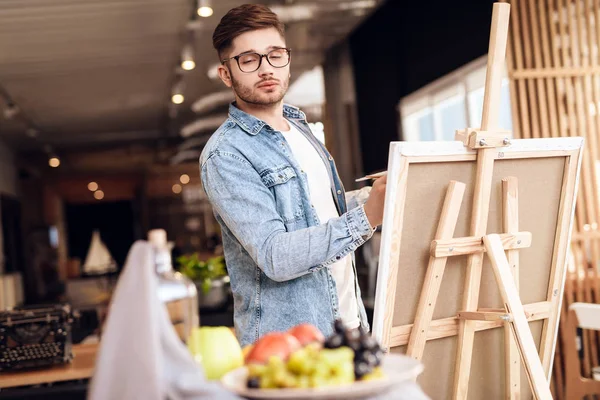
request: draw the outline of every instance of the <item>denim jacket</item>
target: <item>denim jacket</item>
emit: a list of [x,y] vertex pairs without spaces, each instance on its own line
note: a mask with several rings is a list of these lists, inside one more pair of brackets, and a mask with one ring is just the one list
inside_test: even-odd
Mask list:
[[[224,253],[234,298],[234,323],[237,336],[242,346],[252,343],[267,332],[284,331],[295,325],[306,322],[313,324],[326,336],[332,333],[334,319],[339,318],[338,301],[335,282],[327,267],[351,253],[354,261],[354,251],[372,236],[373,232],[362,207],[368,195],[368,189],[345,193],[332,157],[311,132],[303,112],[292,106],[284,105],[284,117],[309,139],[328,166],[332,193],[340,216],[321,224],[311,204],[307,179],[282,134],[264,122],[242,111],[232,104],[229,109],[229,116],[208,141],[200,158],[200,171],[203,186],[222,231]],[[355,285],[361,324],[365,329],[369,329],[358,283],[355,278]]]

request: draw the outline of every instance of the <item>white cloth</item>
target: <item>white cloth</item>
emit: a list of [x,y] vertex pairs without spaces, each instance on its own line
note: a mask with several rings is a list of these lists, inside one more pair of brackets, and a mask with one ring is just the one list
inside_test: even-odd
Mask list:
[[[321,224],[325,224],[329,219],[340,217],[332,196],[329,173],[322,158],[311,142],[290,122],[290,130],[282,133],[290,147],[296,160],[305,173],[308,182],[310,198]],[[339,312],[344,325],[350,328],[357,328],[360,324],[355,287],[355,278],[351,254],[332,264],[329,268],[336,284],[339,304]]]
[[146,242],[138,241],[133,246],[129,253],[125,267],[122,272],[113,295],[108,316],[103,333],[88,396],[88,400],[112,400],[119,399],[136,400],[231,399],[237,398],[225,390],[217,383],[207,381],[200,366],[195,362],[186,347],[180,340],[171,323],[165,307],[158,297],[158,282],[155,270],[152,246]]

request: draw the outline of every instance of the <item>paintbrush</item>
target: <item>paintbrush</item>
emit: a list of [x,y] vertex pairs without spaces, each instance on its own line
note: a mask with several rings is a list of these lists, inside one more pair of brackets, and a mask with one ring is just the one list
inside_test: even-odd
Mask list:
[[359,182],[368,180],[373,179],[377,179],[383,176],[387,175],[387,171],[383,171],[374,174],[370,174],[365,176],[361,178],[356,179],[355,182]]

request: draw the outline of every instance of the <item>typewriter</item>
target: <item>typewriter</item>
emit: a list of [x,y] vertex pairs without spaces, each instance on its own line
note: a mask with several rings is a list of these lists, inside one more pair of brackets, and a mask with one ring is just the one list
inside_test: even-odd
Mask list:
[[67,363],[72,360],[72,346],[71,331],[73,316],[70,306],[62,304],[60,305],[36,306],[23,307],[7,311],[0,312],[0,371],[35,368]]

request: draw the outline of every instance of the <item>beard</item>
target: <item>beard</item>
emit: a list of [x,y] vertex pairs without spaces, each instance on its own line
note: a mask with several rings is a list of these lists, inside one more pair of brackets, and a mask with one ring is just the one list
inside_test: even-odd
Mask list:
[[254,85],[254,87],[247,86],[236,80],[231,76],[233,89],[237,96],[246,103],[262,106],[268,106],[280,103],[285,95],[289,85],[289,77],[287,77],[282,80],[277,80],[279,84],[272,89],[264,91],[256,87],[264,81],[272,80],[268,79],[262,80]]

